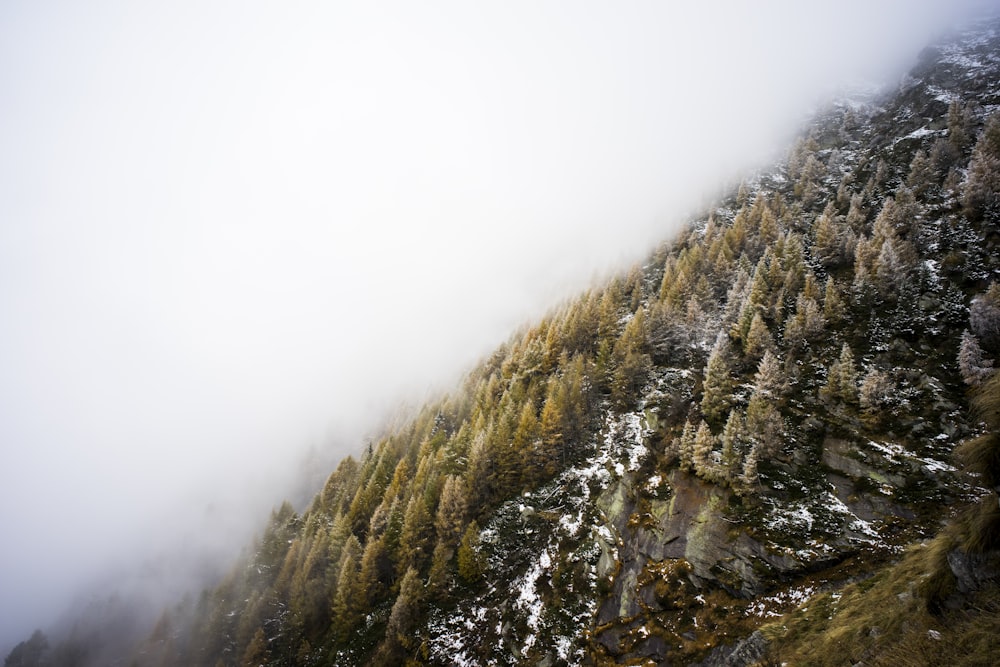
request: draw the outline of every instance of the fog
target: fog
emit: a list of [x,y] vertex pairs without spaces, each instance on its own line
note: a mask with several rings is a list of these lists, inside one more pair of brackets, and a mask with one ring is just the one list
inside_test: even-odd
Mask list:
[[926,41],[962,17],[974,3],[904,1],[643,3],[573,2],[70,2],[13,0],[0,4],[0,531],[0,650],[50,623],[81,591],[112,576],[175,593],[236,554],[280,500],[322,480],[338,457],[359,451],[395,406],[452,386],[464,371],[512,332],[597,276],[637,259],[741,173],[774,157],[803,119],[833,92],[859,81],[896,81]]

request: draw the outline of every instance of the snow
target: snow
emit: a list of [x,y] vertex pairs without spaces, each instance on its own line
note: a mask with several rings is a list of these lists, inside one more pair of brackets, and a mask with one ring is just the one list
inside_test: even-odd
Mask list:
[[809,600],[817,591],[815,586],[807,585],[799,588],[792,588],[773,595],[759,598],[746,608],[745,614],[765,618],[781,617],[783,614],[773,610],[773,607],[785,607],[791,605],[799,606]]
[[520,590],[515,605],[527,613],[526,624],[533,632],[526,637],[523,642],[523,648],[530,649],[536,642],[542,614],[544,606],[537,593],[536,584],[539,578],[551,568],[551,558],[547,551],[543,551],[540,555],[537,563],[533,565],[516,586]]

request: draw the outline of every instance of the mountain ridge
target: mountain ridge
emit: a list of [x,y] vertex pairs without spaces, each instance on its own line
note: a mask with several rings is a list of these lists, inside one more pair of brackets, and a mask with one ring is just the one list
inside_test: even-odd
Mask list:
[[757,176],[654,252],[648,261],[582,295],[515,335],[469,375],[457,392],[424,407],[411,422],[372,445],[360,459],[345,458],[301,516],[288,504],[274,511],[260,542],[220,585],[186,606],[167,612],[131,659],[136,664],[753,664],[781,646],[780,633],[766,624],[807,601],[876,576],[940,530],[941,506],[975,501],[984,491],[950,461],[955,446],[983,431],[966,406],[966,381],[982,385],[1000,349],[1000,309],[997,218],[999,190],[989,167],[1000,155],[989,139],[1000,121],[1000,42],[995,20],[925,52],[898,91],[870,106],[840,104],[824,112],[791,150],[787,162]]

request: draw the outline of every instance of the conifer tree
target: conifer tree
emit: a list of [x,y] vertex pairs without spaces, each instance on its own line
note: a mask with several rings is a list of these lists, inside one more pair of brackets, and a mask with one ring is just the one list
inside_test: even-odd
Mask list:
[[964,382],[969,385],[978,386],[993,372],[993,360],[987,359],[975,336],[967,330],[962,335],[958,358],[959,368]]
[[846,313],[846,307],[840,295],[840,293],[833,278],[829,277],[826,282],[824,291],[823,302],[823,315],[828,323],[835,326],[843,321]]
[[433,533],[433,522],[427,507],[421,496],[415,493],[409,500],[404,517],[404,521],[400,537],[398,571],[403,572],[409,567],[413,567],[419,570],[424,566],[430,556]]
[[725,482],[731,486],[736,482],[740,472],[740,465],[742,461],[741,452],[747,440],[746,425],[740,410],[734,409],[730,413],[721,437],[722,446],[721,457],[722,476]]
[[970,305],[969,320],[972,333],[976,336],[979,343],[992,352],[1000,352],[1000,283],[990,283],[990,285],[986,292],[973,299]]
[[694,460],[696,428],[691,420],[686,421],[681,435],[677,442],[677,451],[681,469],[691,472],[694,471]]
[[974,220],[983,219],[987,213],[996,214],[1000,205],[1000,114],[994,114],[987,121],[983,131],[974,148],[968,171],[968,177],[963,196],[963,202],[968,216]]
[[755,376],[754,387],[746,412],[746,427],[753,435],[759,445],[760,453],[766,455],[773,455],[780,449],[783,426],[782,420],[778,407],[783,399],[784,383],[783,373],[776,357],[768,351],[762,359]]
[[477,522],[473,521],[467,525],[460,542],[457,555],[459,576],[468,584],[473,584],[480,580],[483,574],[485,566],[484,559],[480,551],[480,530]]
[[359,606],[362,610],[372,608],[385,592],[385,586],[388,580],[388,571],[391,566],[386,556],[384,541],[379,538],[368,540],[364,547],[360,562],[358,574],[358,594]]
[[791,348],[805,348],[809,342],[817,340],[824,331],[826,326],[826,321],[818,305],[815,300],[800,294],[797,299],[795,312],[788,319],[785,326],[785,339]]
[[263,667],[269,660],[269,654],[267,648],[267,640],[263,628],[258,628],[247,646],[242,658],[241,663],[242,667]]
[[417,647],[419,640],[413,634],[420,620],[424,593],[424,587],[416,570],[410,568],[405,572],[400,585],[400,591],[392,607],[386,624],[385,639],[376,656],[376,664],[389,665],[404,664],[405,656]]
[[754,313],[749,329],[744,340],[744,353],[751,359],[759,359],[766,351],[774,349],[774,341],[768,328],[763,319],[759,311]]
[[351,534],[344,547],[340,562],[336,591],[332,604],[331,610],[334,621],[333,627],[336,640],[345,643],[353,631],[360,616],[361,608],[359,604],[361,591],[358,577],[362,552],[360,544],[355,536]]
[[714,479],[714,467],[712,459],[712,454],[715,443],[715,439],[708,425],[702,420],[695,434],[693,446],[693,451],[692,456],[695,473],[700,477],[710,480]]
[[754,489],[759,486],[759,476],[758,467],[761,454],[759,446],[755,443],[751,448],[744,462],[743,470],[739,480],[741,493],[745,495]]
[[857,384],[857,373],[853,353],[848,344],[844,342],[839,359],[833,362],[828,369],[827,381],[820,390],[820,397],[828,401],[839,401],[847,405],[856,405],[858,393]]
[[707,364],[704,370],[705,378],[703,384],[703,397],[701,403],[701,409],[707,419],[713,421],[719,421],[728,411],[732,403],[732,392],[736,383],[731,375],[732,353],[728,337],[721,331],[709,356]]

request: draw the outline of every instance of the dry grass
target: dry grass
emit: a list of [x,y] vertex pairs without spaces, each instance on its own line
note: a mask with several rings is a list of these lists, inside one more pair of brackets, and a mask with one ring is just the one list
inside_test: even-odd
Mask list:
[[941,536],[929,545],[913,547],[899,563],[883,570],[870,579],[848,586],[838,593],[824,593],[814,597],[777,621],[762,628],[771,645],[774,659],[789,666],[808,665],[838,667],[863,661],[870,665],[964,665],[996,665],[1000,659],[1000,591],[984,592],[974,599],[972,607],[960,612],[931,613],[922,592],[933,591],[944,598],[954,583],[941,574],[948,569],[943,557],[954,545],[953,538]]

